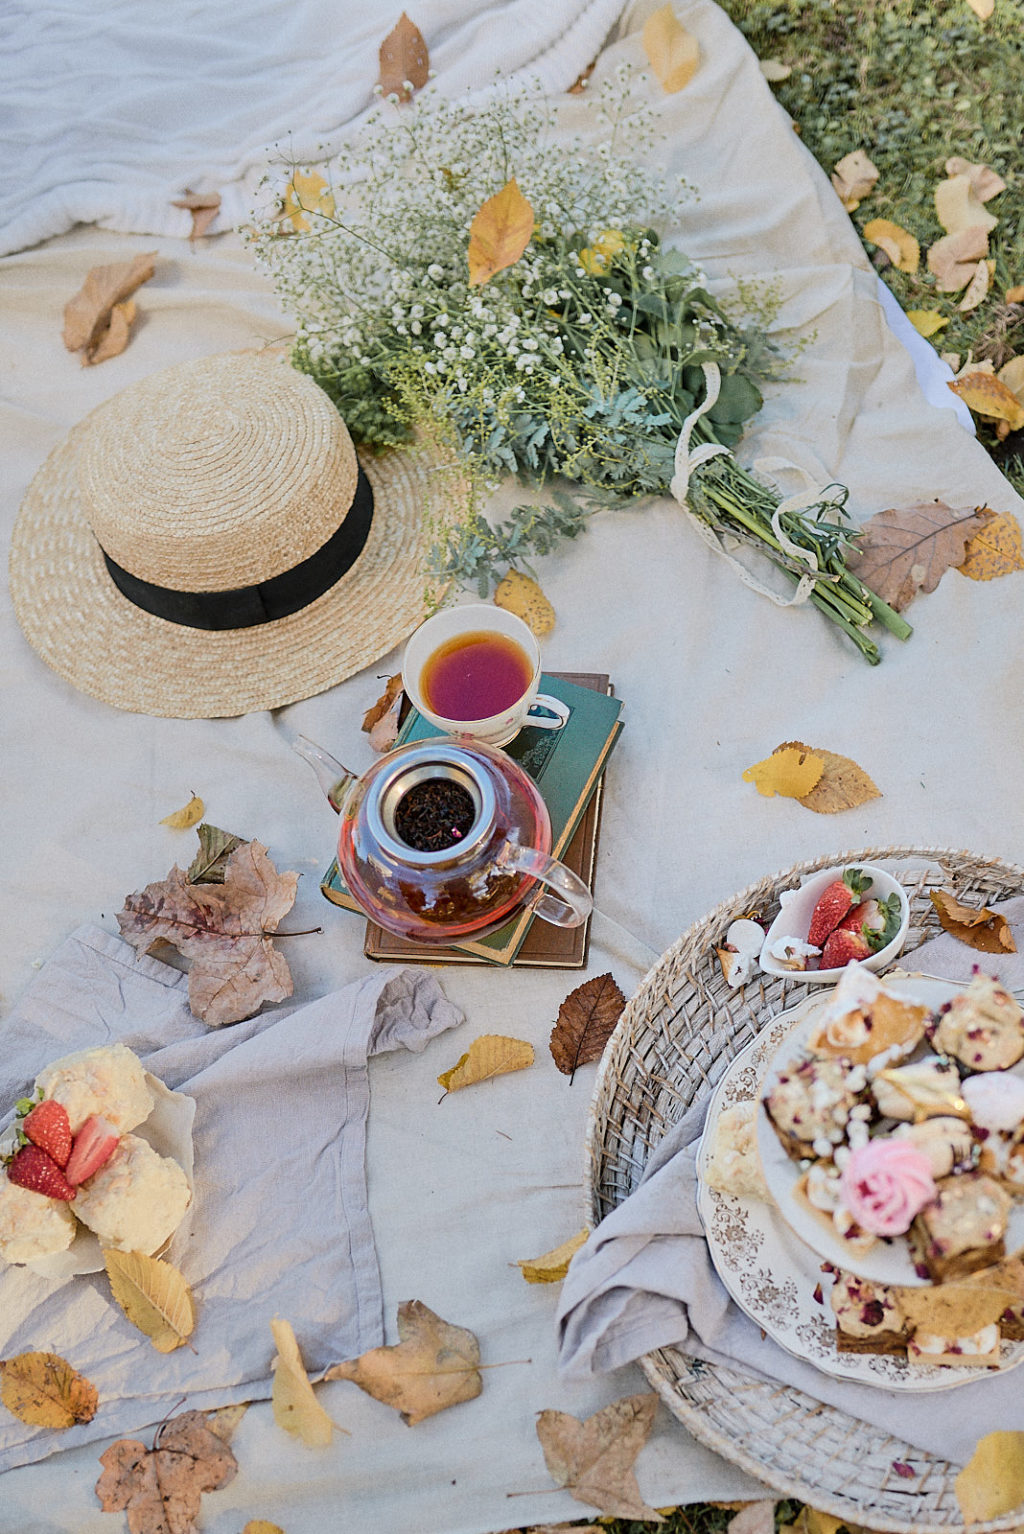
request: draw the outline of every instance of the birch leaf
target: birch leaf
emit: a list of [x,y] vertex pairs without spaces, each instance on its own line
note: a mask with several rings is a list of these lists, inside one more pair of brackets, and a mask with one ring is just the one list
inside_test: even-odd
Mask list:
[[[814,787],[799,799],[803,806],[817,813],[837,813],[860,805],[876,797],[881,797],[880,792],[868,774],[854,760],[816,746],[812,751],[822,762],[822,773]],[[812,749],[797,741],[786,744],[805,751]]]
[[412,1425],[447,1408],[480,1395],[482,1388],[479,1345],[473,1332],[444,1321],[420,1301],[403,1302],[398,1309],[399,1344],[372,1349],[355,1359],[332,1366],[325,1374],[326,1380],[343,1379],[353,1382],[371,1396],[399,1411],[407,1425]]
[[978,370],[973,370],[946,384],[948,388],[962,399],[974,413],[992,419],[1007,421],[1011,430],[1017,430],[1024,425],[1024,406],[1003,380],[992,374]]
[[97,1409],[98,1397],[96,1387],[60,1356],[51,1352],[29,1351],[0,1362],[0,1398],[7,1409],[23,1422],[31,1426],[60,1430],[91,1421]]
[[1024,405],[1024,354],[1013,357],[998,370],[997,377],[1002,383],[1006,385],[1020,402]]
[[204,1414],[207,1424],[213,1432],[226,1443],[230,1442],[240,1422],[247,1412],[250,1403],[244,1402],[238,1404],[207,1410]]
[[986,907],[976,908],[965,905],[948,891],[932,891],[930,897],[943,928],[959,941],[978,951],[993,953],[1017,952],[1016,945],[1005,916],[994,912]]
[[759,793],[766,797],[779,796],[801,799],[810,792],[821,777],[824,765],[820,757],[801,746],[779,746],[771,756],[745,770],[742,775],[743,781],[754,783]]
[[180,809],[162,818],[160,823],[176,830],[189,829],[196,825],[202,818],[205,811],[205,805],[201,798],[193,794],[189,802]]
[[883,249],[897,269],[912,275],[919,270],[920,248],[917,239],[899,225],[887,219],[877,218],[866,222],[862,232],[865,239]]
[[969,175],[952,176],[937,184],[934,194],[935,207],[939,222],[948,234],[957,234],[973,228],[981,228],[987,231],[997,226],[998,218],[987,210],[975,194]]
[[565,1278],[571,1258],[585,1243],[589,1234],[588,1228],[584,1227],[578,1233],[543,1255],[530,1259],[518,1259],[517,1263],[526,1282],[534,1284],[558,1282]]
[[270,1323],[277,1351],[273,1364],[272,1406],[275,1420],[286,1432],[298,1436],[310,1447],[325,1447],[331,1443],[335,1424],[317,1400],[304,1367],[293,1328],[287,1320],[273,1318]]
[[929,338],[950,322],[936,310],[907,310],[906,317],[918,332],[925,338]]
[[148,1337],[157,1351],[168,1353],[183,1345],[195,1328],[195,1310],[191,1292],[182,1274],[170,1263],[141,1253],[104,1249],[103,1256],[113,1297],[131,1323]]
[[987,20],[993,15],[995,0],[966,0],[976,15],[983,21]]
[[793,68],[775,59],[763,59],[758,61],[760,70],[765,79],[770,83],[779,83],[790,77]]
[[1024,568],[1024,553],[1021,527],[1011,512],[998,514],[988,511],[980,531],[966,544],[964,562],[958,567],[961,574],[978,581],[988,581]]
[[610,972],[592,978],[576,987],[562,1002],[549,1041],[550,1052],[559,1071],[572,1077],[577,1067],[600,1058],[625,1006],[626,999]]
[[544,1410],[538,1416],[537,1431],[548,1470],[557,1485],[566,1489],[574,1498],[616,1518],[663,1522],[661,1515],[643,1501],[632,1467],[651,1430],[658,1397],[648,1393],[619,1399],[583,1421],[562,1411]]
[[675,15],[672,4],[668,3],[652,14],[644,24],[642,38],[647,57],[653,71],[666,93],[675,93],[683,89],[696,73],[700,63],[700,49],[696,38],[684,28]]
[[241,1534],[285,1534],[280,1526],[265,1520],[258,1519],[247,1522],[243,1529]]
[[429,50],[420,30],[403,11],[396,25],[380,45],[379,54],[379,84],[385,96],[396,94],[401,103],[410,100],[414,90],[421,88],[429,78]]
[[726,1534],[774,1534],[775,1528],[774,1517],[776,1503],[767,1499],[747,1503],[741,1506],[727,1526]]
[[832,185],[847,211],[854,211],[863,199],[872,191],[879,177],[879,172],[863,149],[857,149],[843,157],[836,165],[831,176]]
[[84,350],[87,355],[98,345],[110,322],[111,313],[115,306],[131,296],[141,285],[152,277],[155,269],[156,251],[138,255],[128,261],[94,267],[88,273],[82,287],[64,308],[63,342],[69,351]]
[[995,1431],[979,1439],[972,1457],[955,1481],[955,1492],[965,1523],[985,1522],[1002,1516],[1018,1508],[1024,1501],[1024,1431]]
[[514,176],[502,189],[483,204],[472,220],[468,248],[469,286],[482,286],[499,272],[515,264],[523,254],[533,234],[534,214],[531,205],[522,194]]
[[[934,592],[945,570],[962,564],[966,543],[980,528],[982,520],[977,510],[955,510],[936,500],[900,509],[889,509],[877,514],[864,524],[856,548],[850,556],[849,564],[854,573],[897,611],[902,611],[919,591]],[[948,386],[958,393],[962,391],[952,383]]]
[[460,1057],[455,1066],[438,1076],[438,1083],[448,1092],[453,1092],[499,1075],[527,1068],[534,1063],[534,1049],[529,1043],[508,1036],[484,1035],[473,1041],[468,1051]]

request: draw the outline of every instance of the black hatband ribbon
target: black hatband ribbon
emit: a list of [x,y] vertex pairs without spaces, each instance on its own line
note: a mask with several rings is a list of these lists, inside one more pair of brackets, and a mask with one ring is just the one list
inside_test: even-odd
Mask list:
[[152,584],[129,573],[102,550],[110,577],[124,596],[136,606],[153,615],[182,626],[213,631],[253,627],[288,616],[308,606],[332,586],[355,564],[367,541],[374,512],[372,487],[360,466],[355,494],[343,522],[322,547],[297,565],[269,579],[246,587],[216,591],[181,591]]

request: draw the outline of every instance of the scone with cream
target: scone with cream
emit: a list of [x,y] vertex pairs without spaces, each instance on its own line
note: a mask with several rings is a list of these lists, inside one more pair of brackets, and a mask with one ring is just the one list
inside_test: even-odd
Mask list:
[[132,1134],[126,1134],[104,1166],[78,1190],[74,1213],[96,1234],[102,1246],[150,1254],[156,1251],[179,1225],[192,1198],[185,1172],[173,1159],[159,1155],[146,1141]]
[[993,977],[976,973],[965,990],[943,1005],[933,1031],[934,1048],[955,1057],[972,1072],[985,1072],[1009,1069],[1024,1057],[1024,1011],[1010,993]]
[[0,1258],[10,1263],[24,1263],[67,1250],[74,1238],[77,1224],[68,1203],[11,1183],[6,1175],[0,1175]]
[[928,1008],[905,1001],[888,990],[874,973],[857,964],[851,964],[845,970],[819,1020],[807,1039],[807,1047],[811,1054],[834,1059],[841,1058],[856,1064],[865,1064],[883,1055],[893,1062],[908,1055],[922,1039],[928,1017]]
[[123,1134],[135,1128],[150,1115],[155,1102],[146,1084],[144,1067],[136,1055],[122,1043],[96,1047],[65,1056],[45,1068],[36,1079],[35,1087],[43,1096],[61,1102],[68,1112],[72,1133],[76,1134],[86,1120],[95,1115],[104,1119],[119,1133]]

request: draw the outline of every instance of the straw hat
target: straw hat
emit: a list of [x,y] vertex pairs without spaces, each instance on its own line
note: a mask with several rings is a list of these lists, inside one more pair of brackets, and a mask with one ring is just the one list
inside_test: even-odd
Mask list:
[[451,480],[424,451],[356,456],[348,431],[323,391],[279,356],[247,352],[217,355],[172,367],[122,391],[76,426],[37,473],[22,504],[13,537],[10,576],[15,611],[28,640],[50,666],[78,688],[119,708],[169,717],[217,717],[276,707],[322,692],[387,653],[424,618],[424,563],[428,520],[437,521]]

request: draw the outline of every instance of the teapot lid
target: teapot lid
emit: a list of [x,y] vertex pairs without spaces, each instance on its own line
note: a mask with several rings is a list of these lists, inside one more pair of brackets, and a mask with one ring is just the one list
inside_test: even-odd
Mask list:
[[[488,763],[479,752],[461,746],[446,738],[438,738],[402,751],[384,771],[377,774],[369,786],[363,805],[368,830],[383,852],[403,862],[430,865],[464,860],[476,853],[489,836],[496,815],[496,797]],[[400,834],[401,806],[411,790],[430,781],[454,784],[470,799],[472,817],[467,826],[454,830],[457,839],[435,851],[416,848]]]

